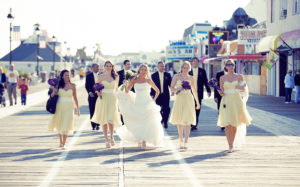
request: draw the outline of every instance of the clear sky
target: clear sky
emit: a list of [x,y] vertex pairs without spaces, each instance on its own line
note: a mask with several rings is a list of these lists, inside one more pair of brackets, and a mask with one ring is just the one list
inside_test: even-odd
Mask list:
[[[54,34],[61,42],[66,41],[73,54],[77,48],[87,47],[87,51],[91,52],[96,43],[101,43],[102,53],[114,55],[124,52],[129,52],[150,51],[154,50],[159,51],[165,48],[169,41],[182,39],[184,29],[190,26],[194,23],[201,23],[207,21],[213,25],[223,26],[223,20],[227,20],[231,18],[233,12],[239,7],[244,7],[248,4],[250,0],[0,0],[0,56],[7,54],[9,50],[9,24],[7,16],[11,7],[15,18],[14,25],[21,25],[21,37],[26,38],[33,33],[33,25],[38,22],[41,26],[41,29],[46,29],[50,37]],[[13,46],[17,46],[16,41]]]

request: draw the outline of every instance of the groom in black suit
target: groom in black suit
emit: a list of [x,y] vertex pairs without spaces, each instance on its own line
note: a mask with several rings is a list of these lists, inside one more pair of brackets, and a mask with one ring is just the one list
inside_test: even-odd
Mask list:
[[[159,88],[160,93],[156,101],[156,104],[161,106],[161,110],[160,112],[162,116],[162,123],[164,124],[164,128],[168,128],[168,121],[170,110],[169,104],[170,100],[170,94],[169,89],[171,82],[171,78],[172,80],[170,73],[166,72],[165,71],[165,67],[164,62],[160,61],[159,63],[158,61],[158,71],[152,74],[151,77],[156,86]],[[152,88],[151,90],[151,96],[153,97],[155,96],[155,92]]]
[[[192,70],[188,73],[194,77],[196,89],[198,94],[198,97],[200,105],[201,105],[203,97],[204,89],[203,89],[205,85],[205,87],[209,98],[211,95],[211,91],[209,86],[205,69],[199,67],[199,60],[197,57],[193,57],[195,58],[192,58]],[[193,124],[191,130],[197,130],[198,119],[200,112],[201,108],[200,110],[196,110],[196,123],[195,127]]]
[[[90,119],[91,119],[93,115],[95,110],[95,106],[97,98],[97,94],[95,92],[93,88],[94,84],[97,82],[99,70],[99,65],[97,64],[93,64],[92,67],[92,73],[90,73],[86,76],[86,80],[85,87],[87,91],[89,96],[88,97],[89,108],[90,114]],[[92,129],[95,130],[99,130],[99,124],[92,122],[91,123]]]
[[[118,85],[119,87],[123,84],[123,80],[124,81],[126,77],[125,78],[126,74],[126,71],[130,71],[134,73],[136,72],[134,70],[130,70],[131,64],[130,60],[124,60],[123,65],[124,67],[125,68],[117,72],[119,76],[119,81]],[[121,120],[123,125],[124,125],[124,123],[122,115],[121,116]],[[133,88],[130,90],[134,92],[134,88]]]
[[[222,97],[216,89],[215,87],[214,89],[214,99],[217,104],[217,108],[219,112],[219,110]],[[224,75],[225,73],[223,72],[226,71],[226,68],[224,68],[224,71],[222,71],[218,72],[216,75],[217,84],[220,88],[220,77]],[[225,128],[226,127],[221,127],[222,132]]]

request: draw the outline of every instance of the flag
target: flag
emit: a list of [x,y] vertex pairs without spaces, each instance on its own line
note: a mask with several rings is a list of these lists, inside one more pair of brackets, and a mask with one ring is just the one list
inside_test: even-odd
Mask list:
[[46,48],[46,37],[42,35],[39,37],[39,48]]
[[265,65],[268,69],[272,69],[273,65],[274,67],[275,65],[279,60],[279,54],[274,50],[270,49],[270,53],[269,51],[267,62],[266,61]]
[[13,26],[12,32],[13,31],[12,35],[12,39],[15,41],[19,41],[21,37],[20,36],[20,26]]

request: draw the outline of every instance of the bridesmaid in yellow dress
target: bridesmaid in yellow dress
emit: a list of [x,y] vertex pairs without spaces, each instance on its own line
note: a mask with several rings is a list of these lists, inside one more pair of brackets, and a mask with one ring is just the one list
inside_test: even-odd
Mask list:
[[[104,89],[99,92],[96,92],[98,96],[96,103],[95,108],[94,114],[91,120],[93,122],[100,124],[103,130],[104,135],[106,144],[106,148],[110,148],[110,147],[115,145],[114,134],[114,126],[121,126],[120,115],[118,111],[118,105],[116,93],[119,80],[119,76],[118,75],[115,71],[114,66],[110,61],[106,61],[104,65],[105,70],[104,74],[99,75],[98,80],[100,84],[104,85]],[[109,127],[110,135],[110,141],[108,138],[108,129]]]
[[[175,75],[172,80],[171,85],[171,91],[174,93],[180,91],[175,97],[175,101],[172,110],[170,118],[170,123],[176,125],[177,125],[180,142],[179,145],[180,149],[187,149],[188,140],[190,133],[191,124],[196,124],[195,103],[195,99],[197,104],[196,109],[199,110],[200,106],[194,81],[193,77],[188,74],[191,69],[191,66],[189,62],[184,62],[181,67],[181,73]],[[190,90],[183,90],[182,85],[182,81],[187,81],[190,83],[192,92],[192,94]],[[185,132],[185,139],[183,143],[183,128]]]
[[77,111],[77,116],[79,116],[80,115],[77,97],[75,84],[71,83],[70,80],[70,75],[68,70],[63,70],[60,74],[59,82],[58,85],[58,89],[54,88],[52,92],[51,97],[58,93],[59,97],[56,107],[56,111],[51,120],[47,128],[51,131],[57,131],[59,135],[60,139],[60,143],[59,147],[66,148],[65,144],[68,136],[69,135],[73,134],[74,124],[73,117],[74,119],[74,100]]
[[248,91],[245,89],[247,88],[242,75],[234,74],[234,69],[235,65],[233,61],[229,59],[225,63],[225,67],[228,71],[227,74],[220,77],[220,86],[223,92],[222,100],[221,101],[219,115],[217,125],[221,127],[225,127],[225,134],[228,142],[229,148],[229,153],[233,152],[234,145],[240,144],[245,139],[246,133],[246,126],[250,125],[252,119],[248,112],[246,108],[246,101],[242,101],[246,98],[242,94]]

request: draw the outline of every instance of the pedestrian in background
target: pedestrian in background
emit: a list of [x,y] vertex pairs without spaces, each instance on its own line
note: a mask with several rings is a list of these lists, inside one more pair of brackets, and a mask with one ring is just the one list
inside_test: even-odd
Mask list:
[[14,71],[14,65],[12,64],[9,69],[6,74],[7,80],[6,78],[7,84],[7,89],[10,102],[10,106],[14,105],[13,104],[13,102],[12,95],[13,95],[15,100],[15,104],[17,104],[17,95],[16,91],[17,85],[19,74],[15,69]]
[[289,70],[285,77],[284,81],[285,87],[285,104],[291,103],[291,97],[293,87],[294,89],[295,82],[294,84],[294,79],[292,75],[292,71],[290,70]]
[[6,83],[6,77],[4,72],[3,71],[2,67],[0,67],[0,87],[2,85],[4,87]]
[[300,103],[300,70],[298,70],[294,78],[295,86],[296,90],[295,99],[294,98],[295,102],[296,103]]
[[69,135],[73,134],[74,124],[74,104],[75,104],[77,111],[77,116],[80,116],[76,90],[76,85],[70,82],[70,74],[68,70],[63,70],[60,75],[58,86],[58,88],[53,88],[53,93],[52,91],[51,97],[54,97],[54,95],[58,94],[59,98],[56,106],[56,110],[49,124],[48,129],[51,131],[57,131],[59,135],[60,141],[60,145],[58,146],[62,148],[66,148],[65,144],[68,136]]
[[26,83],[26,79],[24,78],[23,78],[21,84],[20,83],[19,87],[21,94],[21,103],[22,105],[26,105],[26,100],[27,96],[28,86]]

